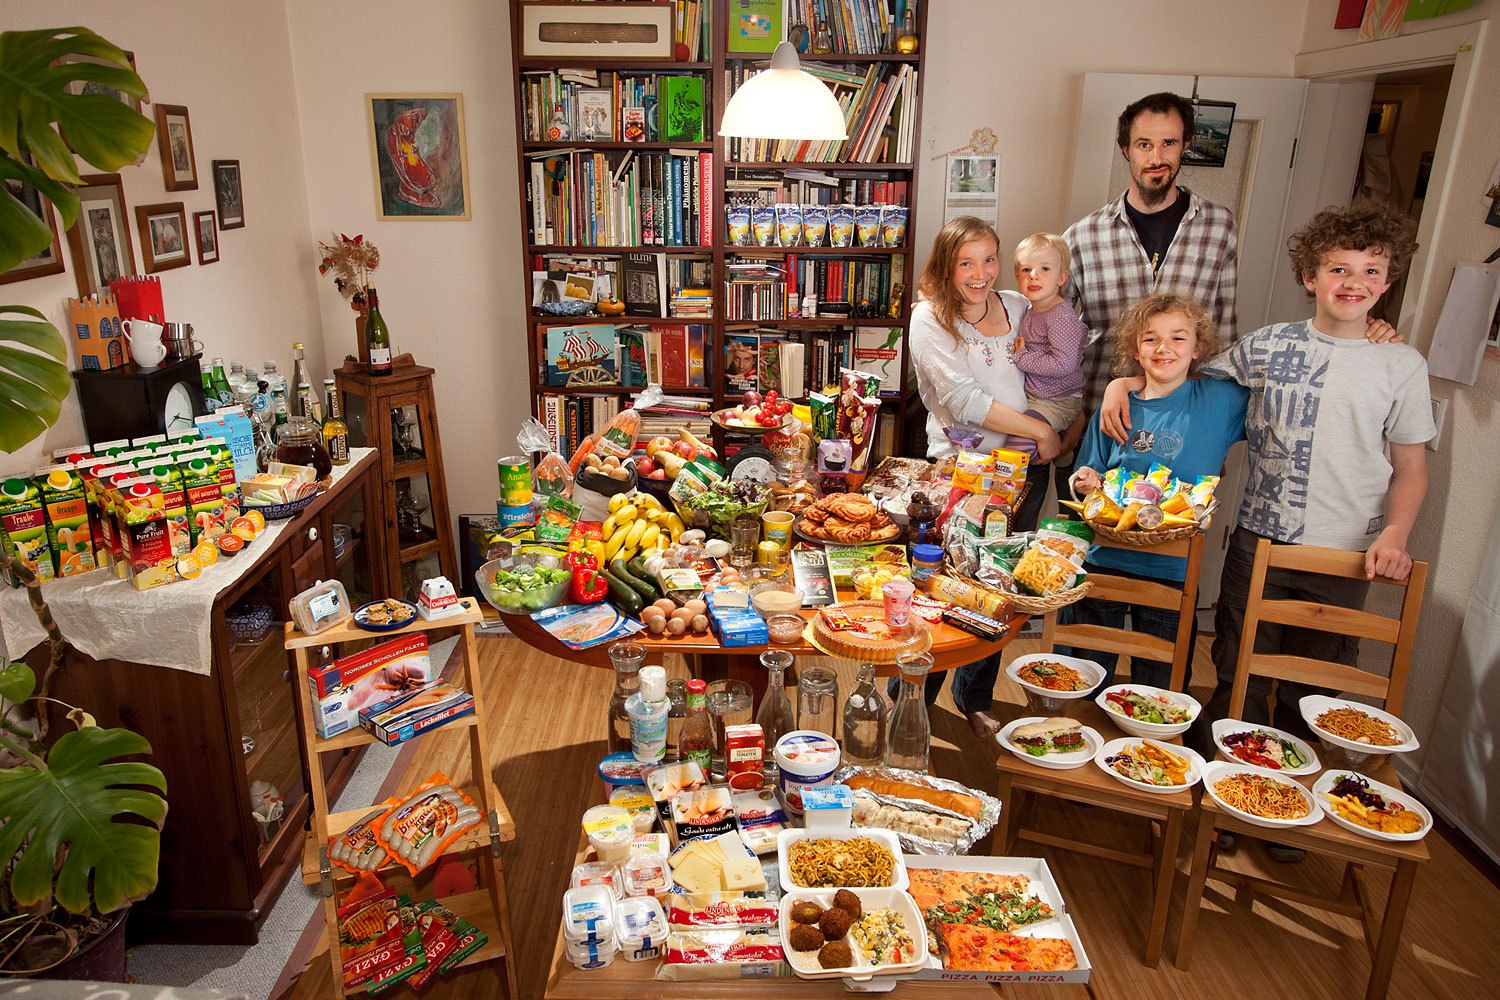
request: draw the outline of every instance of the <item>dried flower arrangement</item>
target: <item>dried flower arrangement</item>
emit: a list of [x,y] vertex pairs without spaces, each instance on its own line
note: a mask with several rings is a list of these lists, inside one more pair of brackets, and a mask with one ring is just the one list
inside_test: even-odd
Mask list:
[[376,246],[361,235],[350,237],[336,233],[334,242],[317,244],[322,255],[318,268],[319,274],[333,273],[336,288],[356,312],[363,312],[366,305],[365,291],[369,286],[372,273],[379,267],[381,253]]

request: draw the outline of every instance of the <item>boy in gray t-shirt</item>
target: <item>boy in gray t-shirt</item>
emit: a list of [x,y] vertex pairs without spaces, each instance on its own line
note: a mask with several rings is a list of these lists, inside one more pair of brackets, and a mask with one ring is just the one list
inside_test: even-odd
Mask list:
[[[1383,293],[1402,274],[1416,248],[1412,222],[1369,208],[1322,211],[1288,242],[1294,272],[1316,302],[1311,321],[1270,325],[1241,337],[1234,346],[1202,367],[1204,375],[1234,380],[1251,390],[1246,419],[1249,471],[1246,493],[1225,559],[1212,650],[1218,684],[1190,741],[1208,749],[1207,726],[1227,714],[1242,630],[1255,548],[1259,539],[1365,551],[1367,580],[1357,581],[1272,569],[1267,574],[1264,596],[1360,608],[1375,575],[1404,580],[1412,567],[1406,543],[1427,488],[1425,442],[1434,437],[1425,359],[1409,345],[1367,340],[1368,314]],[[1289,653],[1348,664],[1356,664],[1358,644],[1354,637],[1261,624],[1256,645],[1257,653]],[[1306,735],[1296,704],[1307,688],[1283,681],[1278,687],[1277,726]],[[1269,680],[1251,677],[1244,713],[1246,721],[1266,723]]]

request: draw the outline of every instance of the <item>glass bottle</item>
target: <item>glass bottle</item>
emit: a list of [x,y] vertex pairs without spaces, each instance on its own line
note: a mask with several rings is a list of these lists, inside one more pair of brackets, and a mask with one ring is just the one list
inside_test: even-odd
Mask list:
[[768,782],[773,782],[777,776],[778,769],[773,758],[773,750],[779,738],[797,727],[791,702],[786,691],[784,673],[793,663],[793,655],[785,650],[770,649],[760,655],[760,662],[768,670],[768,682],[755,721],[762,729],[765,741],[764,767]]
[[836,739],[836,718],[838,710],[838,693],[836,676],[832,671],[821,667],[809,667],[800,671],[797,687],[798,693],[798,708],[797,727],[801,730],[816,730]]
[[686,682],[680,679],[673,679],[668,682],[668,692],[669,706],[666,757],[667,762],[675,762],[681,759],[680,748],[681,731],[687,717]]
[[333,466],[347,465],[349,461],[348,436],[348,429],[342,418],[339,402],[339,395],[333,379],[324,379],[323,386],[327,399],[326,418],[322,427],[322,436]]
[[304,355],[304,346],[301,342],[293,344],[293,370],[288,392],[295,394],[288,397],[291,416],[297,416],[312,417],[312,412],[310,407],[304,409],[301,387],[305,385],[311,386]]
[[233,392],[226,375],[223,358],[215,358],[213,362],[212,375],[212,387],[220,408],[233,405],[234,401]]
[[687,715],[681,731],[679,745],[681,757],[684,762],[697,762],[706,776],[710,774],[713,739],[712,723],[707,710],[706,697],[706,683],[700,679],[692,679],[687,684]]
[[928,653],[903,653],[897,657],[897,667],[900,674],[900,691],[887,728],[885,748],[885,766],[924,772],[928,771],[930,742],[930,724],[923,690],[926,676],[933,666],[933,658]]
[[818,54],[825,54],[833,52],[833,43],[831,31],[826,20],[820,18],[815,21],[815,28],[812,45],[812,52]]
[[375,287],[370,285],[367,289],[367,313],[365,332],[369,352],[368,371],[370,375],[388,375],[391,371],[391,348],[388,327],[379,310],[378,295]]
[[212,414],[219,408],[219,402],[216,390],[212,382],[212,371],[204,368],[201,372],[201,384],[203,396],[203,406],[205,414]]
[[616,683],[608,707],[608,749],[610,753],[631,750],[629,719],[625,705],[627,699],[639,690],[639,679],[638,674],[646,655],[645,647],[638,643],[626,641],[612,644],[607,651],[616,673]]
[[280,428],[288,422],[289,414],[285,389],[272,389],[272,402],[273,424],[275,430],[279,433]]
[[876,666],[872,663],[865,663],[860,668],[856,682],[844,704],[843,715],[844,738],[841,745],[844,763],[878,767],[882,762],[885,750],[886,728],[886,706],[875,684]]
[[252,401],[251,414],[258,466],[263,471],[267,469],[270,461],[274,460],[276,447],[274,415],[269,400],[269,387],[265,379],[257,381],[257,391]]

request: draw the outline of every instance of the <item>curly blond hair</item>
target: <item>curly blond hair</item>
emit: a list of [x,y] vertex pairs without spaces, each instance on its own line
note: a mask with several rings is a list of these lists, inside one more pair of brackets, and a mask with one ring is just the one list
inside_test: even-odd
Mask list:
[[1114,326],[1115,348],[1112,364],[1112,373],[1117,376],[1143,375],[1143,369],[1136,357],[1140,340],[1148,328],[1150,320],[1159,315],[1176,312],[1184,314],[1192,323],[1197,341],[1198,357],[1194,359],[1191,370],[1195,370],[1202,361],[1216,356],[1224,348],[1224,338],[1200,302],[1190,297],[1174,293],[1156,293],[1137,300],[1120,315]]
[[957,216],[942,227],[922,268],[919,280],[919,287],[923,295],[931,305],[938,324],[956,340],[960,339],[956,324],[956,317],[961,304],[960,297],[954,286],[954,272],[960,250],[968,243],[984,239],[993,240],[998,257],[1000,244],[998,235],[993,227],[984,221],[972,216]]

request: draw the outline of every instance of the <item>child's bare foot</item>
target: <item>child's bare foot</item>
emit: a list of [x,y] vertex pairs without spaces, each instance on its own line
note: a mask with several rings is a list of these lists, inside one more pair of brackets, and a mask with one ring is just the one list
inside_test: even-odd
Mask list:
[[983,741],[990,739],[1002,728],[1002,724],[987,711],[978,711],[967,714],[967,718],[976,737]]

